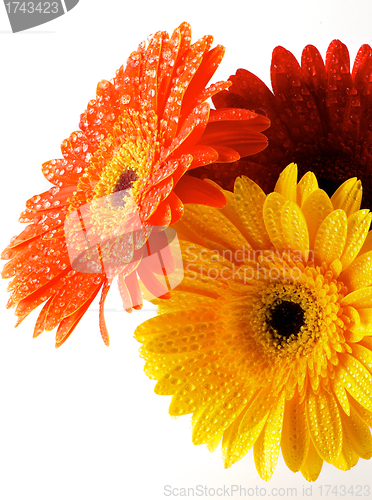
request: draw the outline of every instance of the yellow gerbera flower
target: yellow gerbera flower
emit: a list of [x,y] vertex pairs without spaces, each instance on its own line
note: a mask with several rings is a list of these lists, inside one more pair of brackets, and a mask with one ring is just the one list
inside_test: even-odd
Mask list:
[[276,466],[280,448],[287,465],[293,472],[300,471],[308,481],[316,480],[325,461],[342,470],[349,470],[360,458],[369,459],[372,455],[372,440],[369,428],[372,424],[372,233],[368,233],[372,217],[368,210],[359,210],[362,196],[361,183],[355,178],[347,180],[331,198],[319,188],[314,173],[308,172],[297,185],[297,166],[291,163],[281,174],[274,191],[266,196],[257,184],[245,177],[236,179],[234,194],[226,192],[227,204],[222,210],[191,204],[176,227],[183,251],[185,278],[168,301],[158,301],[160,315],[138,326],[135,336],[143,345],[141,352],[146,361],[145,370],[149,377],[158,380],[154,392],[163,395],[173,395],[169,411],[173,417],[192,413],[193,442],[215,449],[221,440],[225,466],[229,467],[240,459],[253,447],[256,466],[262,479],[269,480]]

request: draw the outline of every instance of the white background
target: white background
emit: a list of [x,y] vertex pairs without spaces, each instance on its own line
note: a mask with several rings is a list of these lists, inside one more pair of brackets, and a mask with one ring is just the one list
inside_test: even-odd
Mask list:
[[[108,349],[100,339],[97,307],[88,312],[68,341],[58,351],[54,347],[54,334],[50,331],[33,341],[32,332],[37,313],[32,314],[15,330],[13,312],[5,310],[6,296],[4,281],[1,288],[0,375],[0,499],[85,500],[166,499],[164,486],[190,488],[202,485],[211,488],[234,485],[250,488],[278,488],[297,487],[299,498],[309,486],[300,474],[293,474],[286,467],[281,456],[272,480],[268,485],[258,478],[251,453],[229,470],[224,470],[220,449],[211,454],[204,448],[191,445],[190,416],[174,420],[166,413],[171,397],[153,394],[154,383],[143,374],[143,362],[138,355],[139,344],[133,339],[134,328],[153,314],[150,309],[130,314],[112,310],[119,305],[116,289],[112,291],[106,316],[112,344]],[[192,0],[181,3],[174,1],[80,0],[79,4],[65,16],[24,33],[12,34],[4,7],[0,6],[0,36],[1,76],[0,81],[1,249],[24,228],[16,221],[28,198],[49,188],[39,169],[43,162],[61,156],[59,145],[78,125],[80,114],[94,95],[99,79],[110,79],[140,42],[157,30],[171,31],[186,19],[192,24],[194,41],[205,34],[213,34],[216,42],[227,47],[226,56],[213,81],[225,79],[239,67],[250,69],[268,84],[271,52],[276,45],[282,45],[299,57],[305,44],[317,45],[324,57],[329,41],[337,37],[348,45],[353,60],[360,44],[372,42],[372,6],[371,2],[269,0],[265,2]],[[320,498],[319,485],[370,485],[371,463],[362,460],[353,470],[345,473],[325,464],[319,479],[312,487],[312,497]]]

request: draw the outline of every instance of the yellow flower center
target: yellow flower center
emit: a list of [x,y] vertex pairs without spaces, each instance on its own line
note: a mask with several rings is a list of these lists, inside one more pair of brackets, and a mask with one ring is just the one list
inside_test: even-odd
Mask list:
[[[229,330],[244,332],[239,341],[235,340],[232,348],[234,352],[240,351],[241,356],[237,356],[234,366],[244,365],[245,376],[250,380],[254,378],[264,385],[274,384],[279,392],[284,387],[291,394],[293,390],[292,379],[302,389],[306,372],[315,388],[319,385],[319,377],[323,377],[323,382],[327,385],[329,376],[338,364],[338,353],[349,351],[348,346],[345,341],[346,324],[351,320],[340,305],[341,300],[347,293],[346,287],[334,277],[333,272],[325,267],[319,267],[312,263],[294,262],[288,257],[275,256],[270,258],[266,254],[258,259],[257,276],[245,281],[244,285],[235,290],[235,285],[231,284],[231,294],[225,295],[223,310]],[[242,269],[244,275],[253,276],[246,270],[254,266],[253,262]],[[276,269],[275,277],[270,275],[270,271]],[[235,307],[231,309],[231,300]]]
[[124,112],[114,127],[112,133],[101,144],[91,161],[91,166],[100,173],[99,179],[94,189],[94,199],[124,190],[131,189],[131,193],[137,201],[142,188],[151,174],[155,155],[159,150],[159,143],[157,139],[158,132],[154,127],[154,123],[150,124],[145,115],[134,112],[130,115]]

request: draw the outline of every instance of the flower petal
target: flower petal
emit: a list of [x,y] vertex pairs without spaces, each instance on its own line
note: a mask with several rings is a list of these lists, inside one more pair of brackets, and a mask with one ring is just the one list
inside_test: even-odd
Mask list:
[[196,178],[188,176],[183,176],[178,182],[174,190],[176,194],[184,204],[187,203],[200,203],[204,205],[221,208],[227,203],[222,192],[206,182]]
[[267,420],[268,414],[257,423],[258,424],[242,434],[239,431],[240,422],[244,416],[244,410],[224,433],[222,445],[222,451],[224,459],[225,468],[228,468],[245,456],[254,445],[264,426]]
[[270,479],[275,469],[279,457],[280,443],[282,431],[285,401],[284,392],[272,410],[271,410],[263,430],[254,445],[254,459],[257,470],[261,478],[266,481]]
[[[268,234],[264,229],[264,224],[263,209],[266,198],[265,193],[257,184],[247,177],[244,176],[237,179],[234,186],[235,201],[240,220],[244,227],[243,235],[245,236],[253,248],[261,249],[271,247],[271,241]],[[251,210],[246,210],[246,206],[250,205]]]
[[327,462],[332,463],[338,457],[341,452],[342,446],[342,424],[337,404],[333,396],[323,389],[318,390],[320,391],[316,395],[310,388],[307,393],[306,404],[307,419],[312,440],[317,451],[322,459]]
[[337,259],[339,260],[343,253],[345,246],[347,231],[347,219],[344,210],[335,210],[324,219],[320,226],[316,235],[314,246],[315,260],[320,266],[323,263],[330,264]]
[[284,238],[283,233],[281,221],[281,211],[285,203],[285,198],[280,194],[275,192],[271,192],[267,197],[264,203],[263,210],[263,215],[265,227],[268,234],[270,238],[271,242],[278,251],[281,252],[285,251],[287,248],[286,242]]
[[352,81],[350,73],[350,62],[348,50],[346,46],[338,40],[333,40],[327,50],[325,65],[328,77],[327,82],[327,92],[326,103],[329,108],[332,127],[336,130],[342,125],[344,112],[346,107],[348,91],[352,86]]
[[318,183],[316,177],[313,172],[307,172],[300,180],[297,186],[297,203],[301,208],[308,196],[318,189]]
[[310,440],[308,453],[305,461],[300,470],[302,474],[307,481],[316,481],[321,471],[323,465],[323,461],[316,450],[312,440]]
[[343,416],[342,421],[343,421],[343,425],[350,441],[353,451],[359,456],[364,459],[370,459],[372,456],[372,437],[368,426],[362,419],[354,409],[355,408],[351,407],[351,412],[350,416]]
[[274,191],[280,194],[287,200],[291,201],[296,202],[297,198],[297,164],[292,163],[287,166],[279,176],[278,180],[275,187]]
[[294,252],[300,252],[304,261],[307,261],[309,250],[309,234],[305,218],[299,206],[295,203],[291,201],[286,201],[281,210],[281,222],[283,233],[283,237],[287,247]]
[[336,191],[331,198],[332,203],[335,209],[340,209],[344,210],[348,218],[352,214],[360,209],[361,202],[362,198],[362,186],[361,181],[356,178],[351,178],[344,182]]
[[302,210],[308,226],[309,236],[310,248],[314,248],[315,238],[321,224],[324,220],[333,210],[333,206],[327,194],[321,188],[314,191],[307,197],[302,206]]
[[370,226],[372,218],[372,214],[370,214],[368,210],[362,210],[352,214],[348,219],[348,229],[344,252],[340,260],[344,269],[353,262],[361,249],[367,236]]
[[307,424],[305,402],[300,402],[299,396],[297,393],[292,399],[285,401],[285,407],[283,425],[282,438],[281,442],[283,457],[289,469],[293,472],[299,471],[305,461],[309,448],[310,436]]
[[340,274],[340,278],[351,292],[360,288],[369,287],[372,283],[372,250],[357,257],[347,268],[347,269]]

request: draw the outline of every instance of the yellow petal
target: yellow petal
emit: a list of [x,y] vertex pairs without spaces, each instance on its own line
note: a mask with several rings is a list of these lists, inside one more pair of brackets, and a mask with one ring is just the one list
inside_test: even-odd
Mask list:
[[353,262],[362,247],[368,232],[371,223],[372,215],[368,210],[361,210],[351,215],[348,219],[348,226],[347,235],[344,252],[340,260],[341,260],[344,269]]
[[235,181],[234,189],[235,201],[240,220],[240,224],[243,228],[242,232],[254,249],[267,249],[271,247],[271,242],[268,234],[265,228],[263,216],[263,207],[266,199],[266,195],[260,187],[255,182],[248,178],[243,176]]
[[333,396],[321,388],[317,395],[312,390],[308,390],[306,401],[306,406],[307,418],[312,440],[316,449],[320,456],[324,460],[331,463],[336,459],[341,452],[342,446],[342,425],[337,404]]
[[359,253],[359,255],[361,255],[368,252],[372,250],[372,231],[369,231],[362,247]]
[[303,465],[300,470],[302,474],[307,481],[315,481],[318,477],[321,471],[323,465],[323,461],[316,450],[314,445],[312,441],[310,440],[308,453],[305,461]]
[[372,352],[368,349],[362,345],[358,344],[353,344],[352,346],[351,344],[352,352],[352,356],[363,364],[364,367],[371,373],[372,373]]
[[225,468],[228,468],[245,456],[255,443],[265,424],[267,419],[267,415],[255,426],[243,434],[239,433],[239,428],[241,421],[244,416],[244,410],[225,432],[223,436],[222,449],[224,460]]
[[211,452],[215,451],[220,443],[223,436],[223,431],[220,432],[213,438],[208,441],[207,446],[208,450]]
[[169,413],[173,416],[179,416],[184,414],[193,413],[193,421],[196,422],[199,416],[203,411],[204,407],[210,403],[221,391],[221,384],[225,383],[230,384],[234,384],[235,375],[231,375],[226,377],[221,373],[215,373],[206,367],[217,360],[217,355],[212,359],[208,360],[208,356],[203,358],[203,362],[196,366],[196,360],[188,358],[188,362],[179,363],[163,377],[155,387],[155,391],[159,394],[158,384],[162,383],[162,387],[171,390],[173,384],[172,400],[169,409]]
[[280,193],[284,198],[286,200],[296,202],[297,198],[297,164],[291,163],[282,171],[279,177],[274,190],[276,193]]
[[359,309],[360,308],[368,308],[372,307],[372,286],[367,288],[362,288],[354,291],[345,296],[341,301],[341,306],[345,306],[349,305]]
[[314,248],[315,237],[320,226],[323,221],[333,210],[333,206],[327,194],[321,188],[314,191],[307,197],[302,206],[302,210],[308,227],[309,234],[310,248]]
[[297,186],[297,202],[299,206],[302,206],[308,196],[313,192],[318,189],[318,183],[315,174],[312,172],[307,172],[300,180]]
[[293,472],[299,471],[306,458],[308,452],[310,437],[307,424],[305,402],[299,403],[299,395],[297,394],[291,399],[285,402],[285,407],[281,445],[282,449],[283,457],[289,469]]
[[372,250],[366,253],[359,256],[349,265],[347,269],[340,274],[340,280],[345,283],[349,290],[353,291],[361,288],[370,286],[372,283]]
[[202,245],[213,250],[216,248],[216,243],[226,248],[230,248],[233,250],[241,250],[243,246],[250,248],[250,245],[233,223],[219,210],[214,208],[201,205],[190,204],[186,206],[181,220],[182,226],[191,234],[198,235],[192,241]]
[[240,424],[239,431],[240,433],[244,433],[258,424],[271,410],[277,399],[272,393],[270,389],[262,389],[255,398],[248,408]]
[[372,412],[371,412],[366,409],[355,400],[354,398],[350,397],[351,401],[350,402],[351,405],[358,414],[369,427],[372,427]]
[[362,196],[362,186],[361,181],[356,178],[350,178],[341,185],[336,191],[331,198],[332,203],[335,209],[341,209],[345,211],[348,217],[353,213],[359,210],[360,208]]
[[320,265],[323,263],[330,264],[335,260],[340,258],[344,250],[347,233],[347,219],[344,211],[340,210],[336,210],[328,215],[321,224],[316,236],[314,245],[315,261]]
[[291,201],[286,201],[282,208],[281,215],[281,220],[283,235],[287,248],[293,251],[300,251],[303,257],[304,261],[307,261],[309,248],[309,236],[306,221],[302,212],[298,205]]
[[337,375],[349,393],[365,408],[370,411],[372,411],[372,401],[371,397],[372,377],[366,368],[357,360],[351,355],[345,353],[342,358],[342,362],[339,367]]
[[344,412],[348,415],[350,415],[350,406],[348,396],[346,392],[345,388],[341,381],[337,376],[336,378],[331,381],[331,383],[334,393]]
[[352,447],[348,432],[347,432],[345,427],[344,422],[347,417],[341,413],[340,413],[343,424],[342,443],[342,450],[340,454],[337,458],[333,463],[334,466],[340,470],[344,471],[349,470],[354,466],[355,466],[359,459],[359,457],[354,451]]
[[275,406],[271,411],[267,420],[264,428],[254,445],[254,458],[257,471],[263,480],[268,481],[271,477],[275,469],[278,460],[280,447],[282,429],[284,412],[285,398],[284,392]]
[[265,227],[268,234],[272,243],[278,251],[282,252],[287,249],[285,240],[283,234],[281,223],[281,210],[285,202],[285,198],[281,194],[273,192],[268,195],[265,201],[263,209],[263,215]]
[[350,416],[343,416],[343,424],[346,432],[350,441],[353,451],[359,456],[364,459],[368,459],[372,457],[372,437],[368,426],[362,419],[355,410],[351,406],[351,412]]
[[249,400],[244,393],[243,384],[242,387],[236,386],[234,389],[227,392],[225,387],[217,393],[210,403],[206,405],[193,422],[193,434],[192,436],[194,444],[202,444],[211,441],[217,435],[231,424],[246,406]]

